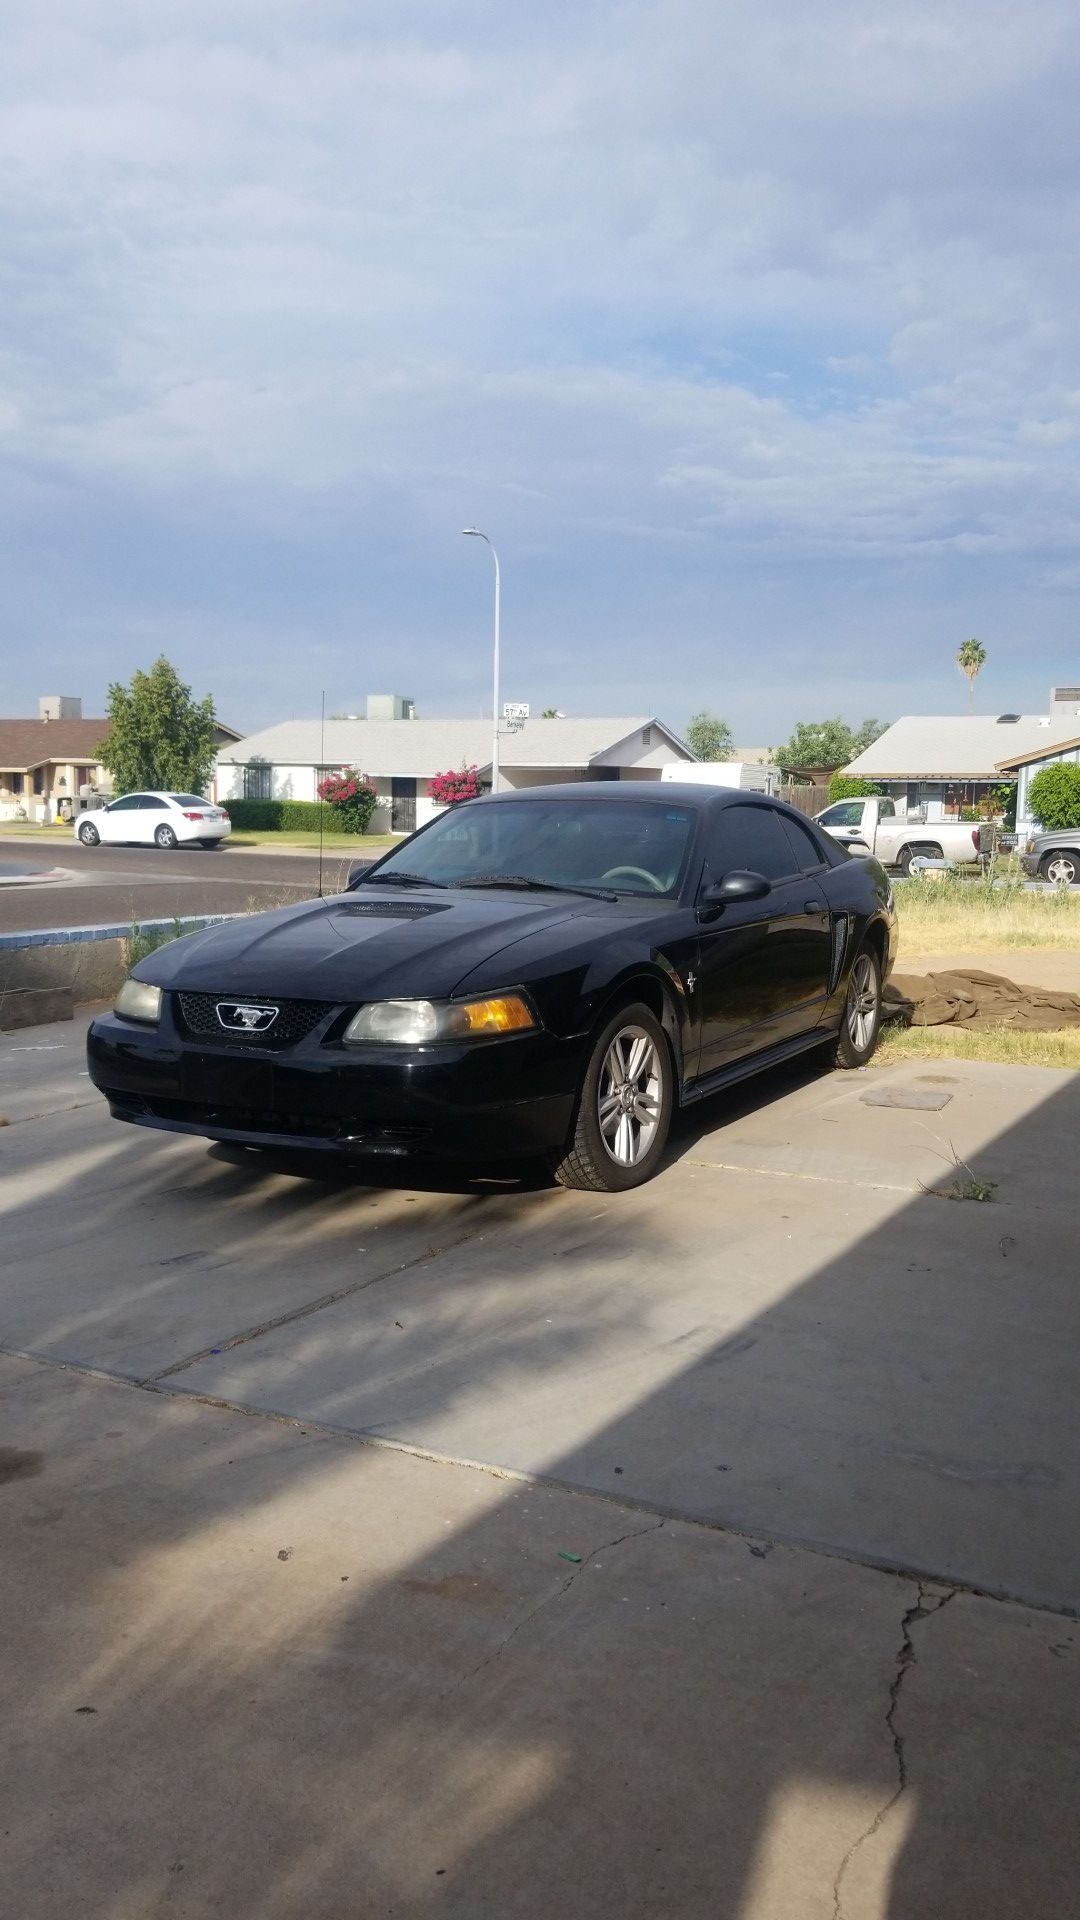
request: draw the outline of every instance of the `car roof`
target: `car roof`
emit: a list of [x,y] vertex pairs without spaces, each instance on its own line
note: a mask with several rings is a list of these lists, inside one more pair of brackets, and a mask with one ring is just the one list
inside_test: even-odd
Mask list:
[[563,799],[622,801],[628,800],[650,802],[658,806],[684,805],[714,809],[735,804],[767,805],[800,818],[807,818],[777,798],[747,790],[693,783],[625,780],[558,783],[517,789],[506,789],[496,794],[485,794],[468,805],[497,805],[512,800],[536,802],[554,798]]

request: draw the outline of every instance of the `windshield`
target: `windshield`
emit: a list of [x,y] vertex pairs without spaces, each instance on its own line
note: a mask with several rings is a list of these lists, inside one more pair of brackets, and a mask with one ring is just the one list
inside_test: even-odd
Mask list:
[[693,809],[632,800],[577,802],[571,799],[517,802],[501,799],[447,811],[418,837],[387,858],[370,877],[373,885],[396,872],[448,886],[500,875],[574,888],[606,888],[645,896],[675,893],[689,848],[694,818]]

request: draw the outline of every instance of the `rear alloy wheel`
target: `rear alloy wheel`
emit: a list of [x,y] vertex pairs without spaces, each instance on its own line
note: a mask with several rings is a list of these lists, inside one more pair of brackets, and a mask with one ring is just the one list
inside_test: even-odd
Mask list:
[[583,1082],[574,1131],[565,1154],[554,1166],[555,1178],[565,1186],[595,1191],[624,1191],[644,1183],[657,1171],[665,1148],[674,1106],[674,1071],[669,1044],[653,1013],[642,1003],[621,1007],[598,1035]]
[[174,829],[163,823],[155,830],[154,837],[156,845],[163,849],[171,850],[178,846],[178,839]]
[[81,824],[78,830],[78,837],[83,846],[92,847],[100,845],[100,835],[97,828],[90,821]]
[[1064,851],[1060,851],[1046,856],[1041,860],[1039,870],[1042,877],[1055,886],[1070,886],[1080,884],[1080,854]]
[[902,877],[910,877],[914,858],[942,859],[943,855],[941,847],[934,842],[923,845],[907,846],[901,849],[896,862],[897,867]]
[[871,946],[864,946],[857,955],[851,969],[842,1023],[833,1051],[834,1065],[846,1069],[854,1069],[864,1066],[874,1054],[880,1030],[882,1002],[881,966],[876,952]]

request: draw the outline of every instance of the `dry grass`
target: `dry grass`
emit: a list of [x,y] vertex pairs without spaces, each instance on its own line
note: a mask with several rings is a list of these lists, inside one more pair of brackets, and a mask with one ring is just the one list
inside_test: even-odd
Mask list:
[[1080,1070],[1080,1027],[1047,1032],[1026,1032],[1004,1027],[971,1031],[951,1025],[929,1028],[906,1028],[896,1022],[885,1026],[873,1064],[884,1067],[903,1060],[974,1060],[1044,1067],[1061,1067]]
[[1014,882],[993,886],[982,879],[966,880],[951,877],[939,882],[916,879],[898,883],[895,888],[900,936],[900,966],[905,966],[918,955],[1037,947],[1072,948],[1080,952],[1080,889],[1031,892]]

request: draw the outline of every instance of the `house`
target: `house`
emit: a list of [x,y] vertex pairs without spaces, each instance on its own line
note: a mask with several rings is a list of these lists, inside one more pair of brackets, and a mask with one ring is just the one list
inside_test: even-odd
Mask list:
[[[45,820],[70,815],[96,799],[113,793],[111,775],[97,757],[96,747],[108,730],[107,718],[83,718],[80,697],[52,695],[39,699],[39,718],[0,719],[0,820],[18,818]],[[215,728],[215,744],[225,748],[242,738],[238,731],[219,722]]]
[[[1022,765],[1034,770],[1042,757],[1051,758],[1060,750],[1065,758],[1068,740],[1080,738],[1080,688],[1053,688],[1048,714],[1040,715],[1001,714],[997,716],[904,716],[844,768],[845,773],[873,781],[894,799],[900,812],[923,810],[928,821],[958,818],[963,807],[976,806],[995,789],[1017,777]],[[1022,832],[1029,823],[1023,810],[1027,784],[1018,796],[1017,826]]]
[[[1031,780],[1044,766],[1058,762],[1080,763],[1080,686],[1056,688],[1052,699],[1052,717],[1054,724],[1037,746],[1024,748],[1008,755],[997,764],[1002,780],[1017,780],[1017,826],[1020,833],[1038,829],[1038,823],[1032,817],[1028,798]],[[1064,739],[1058,737],[1059,719],[1070,727],[1069,737]]]
[[[361,720],[289,720],[249,736],[218,755],[215,798],[224,803],[238,798],[313,799],[324,772],[359,767],[380,795],[370,831],[409,832],[441,810],[426,794],[434,774],[475,764],[483,782],[490,783],[492,735],[490,719],[370,718]],[[500,739],[500,790],[575,780],[659,779],[662,766],[676,759],[695,760],[694,754],[672,730],[654,716],[529,719],[507,729]],[[398,696],[373,696],[368,703],[369,714],[387,710],[380,703]]]

